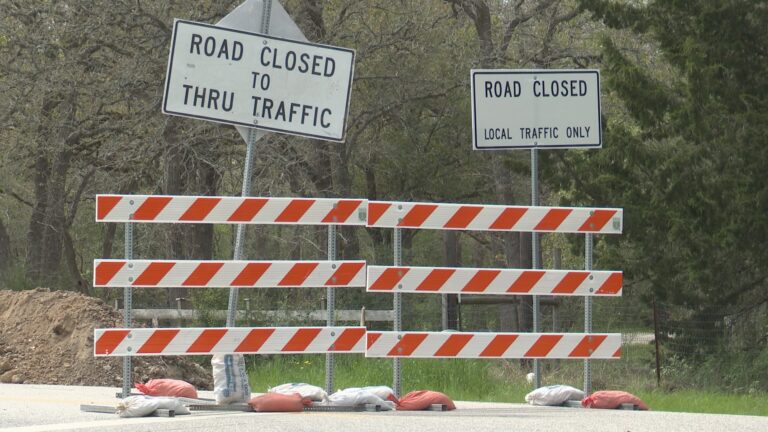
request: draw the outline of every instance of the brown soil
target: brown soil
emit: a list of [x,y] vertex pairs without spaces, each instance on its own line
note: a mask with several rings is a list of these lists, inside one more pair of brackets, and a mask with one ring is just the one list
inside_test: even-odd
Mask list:
[[[93,332],[95,328],[122,327],[122,316],[101,300],[73,292],[59,291],[51,292],[45,288],[25,291],[0,290],[0,382],[44,384],[108,386],[122,386],[122,357],[94,357]],[[142,382],[154,378],[172,378],[186,380],[199,389],[212,389],[212,372],[182,357],[133,357],[133,382]]]

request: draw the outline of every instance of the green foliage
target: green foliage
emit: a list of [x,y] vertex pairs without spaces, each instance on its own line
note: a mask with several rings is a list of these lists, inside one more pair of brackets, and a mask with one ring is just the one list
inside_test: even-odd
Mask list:
[[[656,296],[683,306],[693,313],[683,318],[695,322],[697,315],[718,313],[722,316],[768,301],[764,294],[768,281],[768,251],[763,244],[768,235],[768,185],[766,181],[768,124],[758,119],[768,116],[768,65],[765,49],[768,38],[768,9],[752,1],[704,0],[689,2],[651,1],[641,7],[606,1],[580,1],[581,5],[609,26],[633,29],[641,36],[640,44],[627,40],[623,32],[608,33],[603,42],[603,75],[608,96],[620,98],[624,110],[611,110],[606,118],[605,148],[598,152],[570,152],[556,160],[549,172],[573,204],[604,202],[625,208],[625,234],[622,240],[608,242],[610,255],[617,256],[629,279],[648,284]],[[648,57],[638,59],[637,51]],[[765,347],[765,337],[757,343]]]

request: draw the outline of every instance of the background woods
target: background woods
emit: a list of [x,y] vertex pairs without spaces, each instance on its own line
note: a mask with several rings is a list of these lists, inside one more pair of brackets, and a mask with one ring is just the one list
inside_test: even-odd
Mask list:
[[[356,62],[346,142],[336,144],[271,133],[258,142],[251,193],[256,196],[363,197],[370,199],[528,205],[530,201],[529,152],[472,152],[468,71],[474,68],[594,68],[602,70],[603,150],[541,152],[542,204],[624,207],[626,228],[623,237],[597,237],[595,268],[625,270],[624,306],[632,310],[624,325],[645,330],[651,323],[650,303],[654,298],[670,306],[661,317],[662,331],[682,356],[704,355],[715,371],[718,362],[760,359],[768,365],[768,323],[764,314],[768,297],[768,180],[768,122],[768,10],[764,2],[743,0],[656,1],[560,0],[284,0],[283,4],[309,40],[356,49]],[[79,291],[110,300],[115,293],[91,287],[92,259],[122,256],[122,226],[93,223],[95,193],[239,195],[245,147],[233,127],[163,115],[160,109],[173,17],[215,24],[240,1],[149,2],[132,0],[0,1],[0,287],[18,289],[40,286]],[[405,264],[531,267],[530,234],[437,233],[409,230],[404,233]],[[230,258],[235,238],[231,226],[181,226],[142,226],[137,232],[137,257]],[[324,257],[325,230],[312,228],[248,227],[245,257],[256,259],[308,259]],[[457,299],[450,299],[450,327],[529,329],[530,300],[457,312]],[[392,250],[388,231],[343,228],[339,256],[389,264]],[[556,251],[562,251],[562,267],[581,268],[583,244],[573,237],[548,235],[542,238],[542,263],[552,268]],[[282,293],[255,290],[245,296],[271,307],[317,308],[321,303],[320,293],[299,290]],[[222,303],[222,292],[198,290],[194,292],[140,293],[147,305],[173,305],[183,296],[202,308]],[[390,299],[346,289],[338,301],[349,307],[386,308]],[[416,299],[406,306],[414,314],[433,309],[432,299]],[[714,342],[690,348],[697,330],[708,330]],[[579,316],[579,304],[563,303],[560,317]]]

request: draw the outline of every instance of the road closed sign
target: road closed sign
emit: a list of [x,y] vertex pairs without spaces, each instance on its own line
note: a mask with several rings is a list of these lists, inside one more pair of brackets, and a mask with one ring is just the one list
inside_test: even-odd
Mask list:
[[595,70],[471,70],[473,146],[476,150],[547,148],[598,148],[602,146],[602,133],[601,129],[599,71]]
[[354,65],[354,51],[349,49],[295,41],[183,20],[175,20],[163,100],[163,113],[334,141],[343,141],[344,137]]

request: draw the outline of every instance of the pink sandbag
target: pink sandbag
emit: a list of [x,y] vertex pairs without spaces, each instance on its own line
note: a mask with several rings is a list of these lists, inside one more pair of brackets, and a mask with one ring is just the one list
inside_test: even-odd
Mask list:
[[642,410],[649,410],[649,408],[639,397],[623,391],[607,391],[598,391],[585,398],[581,402],[582,406],[588,408],[617,409],[623,404],[634,404]]
[[411,411],[428,409],[432,404],[439,404],[446,405],[448,410],[452,410],[456,409],[454,402],[449,397],[442,393],[434,391],[424,390],[419,391],[412,391],[399,399],[396,409],[399,410]]
[[300,394],[295,393],[291,395],[287,395],[278,393],[266,393],[264,395],[253,397],[248,403],[254,411],[261,412],[302,412],[304,407],[312,404],[312,400],[302,398]]
[[144,384],[136,383],[134,387],[145,395],[154,396],[160,396],[181,397],[197,399],[198,395],[195,387],[191,384],[181,380],[169,379],[153,379]]

